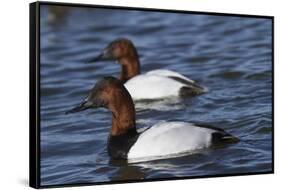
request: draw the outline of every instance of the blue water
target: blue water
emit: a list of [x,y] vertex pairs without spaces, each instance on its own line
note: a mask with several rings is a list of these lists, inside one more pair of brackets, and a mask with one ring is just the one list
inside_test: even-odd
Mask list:
[[[271,45],[272,28],[271,19],[203,15],[111,10],[88,8],[74,8],[41,6],[40,30],[41,90],[41,185],[69,184],[136,179],[140,180],[156,178],[182,177],[272,171],[272,66]],[[64,112],[80,102],[87,94],[90,88],[103,76],[119,76],[120,66],[113,62],[102,62],[94,64],[84,64],[87,59],[96,55],[111,41],[119,37],[125,37],[131,39],[137,47],[140,57],[142,72],[160,68],[173,70],[181,73],[195,80],[200,84],[209,88],[209,92],[203,95],[183,101],[172,99],[161,102],[137,103],[137,128],[148,126],[159,121],[170,120],[192,121],[212,124],[219,127],[240,138],[241,142],[225,147],[205,150],[175,158],[169,158],[155,161],[132,164],[122,162],[110,161],[106,151],[106,143],[111,125],[111,116],[109,112],[103,109],[91,110],[66,116]]]

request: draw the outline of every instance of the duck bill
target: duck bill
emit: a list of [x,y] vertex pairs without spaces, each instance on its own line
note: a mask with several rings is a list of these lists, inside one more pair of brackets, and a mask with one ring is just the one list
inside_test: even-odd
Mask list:
[[69,114],[78,112],[83,111],[88,109],[93,108],[105,107],[106,105],[103,100],[102,100],[99,98],[92,98],[92,100],[89,100],[87,97],[82,103],[75,107],[70,110],[66,111],[65,114]]
[[86,110],[90,108],[94,107],[91,103],[84,101],[86,102],[83,102],[79,105],[75,107],[70,110],[66,111],[65,114],[69,114],[78,112]]
[[101,53],[97,56],[93,58],[91,58],[85,63],[91,63],[100,61],[113,60],[114,58],[111,51],[110,52],[109,48],[107,48],[103,50],[102,53]]

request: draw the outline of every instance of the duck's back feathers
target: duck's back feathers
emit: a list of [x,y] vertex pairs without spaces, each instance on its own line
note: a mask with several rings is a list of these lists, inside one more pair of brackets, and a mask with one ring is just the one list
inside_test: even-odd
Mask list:
[[201,127],[197,127],[190,123],[180,122],[162,122],[157,124],[140,134],[139,138],[134,145],[133,145],[128,153],[128,159],[134,159],[143,158],[175,154],[190,151],[207,147],[211,145],[211,140],[212,136],[211,134],[215,132],[215,130]]
[[128,156],[129,162],[132,162],[142,160],[157,159],[157,157],[169,156],[187,152],[191,152],[197,150],[209,147],[212,145],[237,142],[239,140],[224,131],[224,130],[210,126],[201,124],[197,126],[197,125],[191,123],[181,122],[162,122],[153,126],[139,135],[138,139],[128,152]]
[[173,71],[167,70],[153,70],[144,74],[138,75],[129,80],[125,84],[125,86],[135,100],[144,99],[161,99],[167,97],[175,96],[179,96],[179,95],[184,97],[197,95],[203,93],[207,91],[206,89],[199,86],[192,80],[180,74]]
[[179,78],[183,80],[188,81],[190,83],[195,83],[194,81],[186,77],[185,76],[178,73],[174,71],[163,69],[155,69],[157,70],[153,70],[146,73],[146,75],[155,75],[167,77],[174,77]]
[[[145,73],[148,75],[155,75],[167,77],[172,79],[180,83],[184,84],[184,88],[185,87],[182,91],[184,91],[179,93],[183,94],[181,95],[188,94],[196,95],[207,92],[208,90],[207,88],[199,86],[195,81],[181,74],[174,71],[162,69],[158,69]],[[190,92],[183,92],[186,91],[186,90]],[[194,92],[191,92],[192,91]]]
[[142,74],[134,77],[128,81],[124,84],[126,88],[129,92],[134,100],[147,99],[161,99],[166,97],[177,96],[178,96],[179,92],[179,89],[185,85],[165,76],[155,75],[150,75]]

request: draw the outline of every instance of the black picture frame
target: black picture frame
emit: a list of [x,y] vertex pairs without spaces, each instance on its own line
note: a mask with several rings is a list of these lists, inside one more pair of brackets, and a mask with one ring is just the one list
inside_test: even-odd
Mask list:
[[[30,44],[29,48],[30,56],[29,54],[30,63],[29,70],[30,68],[29,85],[30,85],[29,92],[29,133],[29,185],[34,188],[43,188],[62,187],[77,186],[94,185],[109,184],[128,183],[157,181],[168,180],[177,180],[199,178],[221,177],[246,175],[269,174],[274,173],[274,16],[255,15],[211,12],[190,11],[182,10],[171,10],[150,8],[134,7],[127,7],[84,4],[65,3],[53,2],[43,2],[38,2],[30,3],[29,8],[29,34]],[[264,172],[239,173],[227,174],[209,175],[189,177],[175,177],[151,179],[147,179],[143,181],[135,180],[113,181],[86,183],[79,183],[67,185],[41,185],[40,178],[40,106],[40,5],[52,5],[72,7],[101,8],[107,9],[130,10],[137,10],[147,12],[154,11],[168,13],[174,13],[197,14],[206,15],[227,16],[253,18],[262,18],[271,20],[272,24],[272,66],[272,126],[272,170]]]

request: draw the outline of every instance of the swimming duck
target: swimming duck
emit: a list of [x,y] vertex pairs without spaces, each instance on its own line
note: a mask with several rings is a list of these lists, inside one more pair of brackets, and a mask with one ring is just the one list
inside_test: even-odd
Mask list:
[[238,139],[221,129],[206,125],[198,125],[190,123],[177,121],[173,122],[160,122],[140,132],[136,128],[136,118],[134,104],[132,99],[129,93],[120,80],[113,77],[107,77],[95,83],[97,84],[91,89],[89,94],[80,105],[65,113],[72,113],[77,112],[91,108],[105,107],[112,113],[112,126],[108,140],[107,149],[109,156],[114,159],[126,159],[130,162],[143,159],[148,160],[158,159],[164,156],[166,157],[173,156],[178,154],[192,151],[209,147],[213,145],[220,144],[237,142]]
[[124,38],[120,38],[113,41],[103,50],[101,54],[94,58],[89,60],[88,63],[104,60],[117,60],[121,67],[120,79],[133,98],[135,100],[150,99],[148,100],[157,99],[161,99],[174,96],[186,97],[198,95],[206,92],[208,90],[202,87],[197,84],[192,80],[174,71],[161,69],[155,70],[150,71],[144,74],[140,74],[140,63],[138,54],[136,48],[130,40]]

